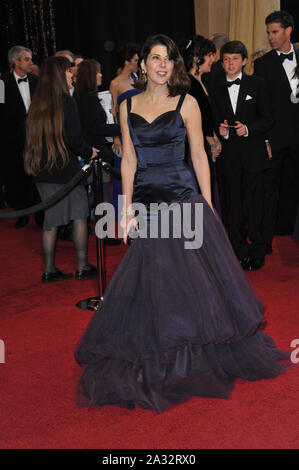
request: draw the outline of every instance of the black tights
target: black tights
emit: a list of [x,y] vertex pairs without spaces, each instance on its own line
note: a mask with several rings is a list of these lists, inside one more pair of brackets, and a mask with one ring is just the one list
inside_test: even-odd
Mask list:
[[[77,269],[81,270],[88,266],[88,234],[87,223],[86,219],[79,219],[73,221],[72,227],[73,241],[76,253],[77,259]],[[42,242],[43,254],[45,266],[45,272],[56,272],[55,258],[56,246],[58,227],[52,227],[51,230],[43,230],[42,238]]]

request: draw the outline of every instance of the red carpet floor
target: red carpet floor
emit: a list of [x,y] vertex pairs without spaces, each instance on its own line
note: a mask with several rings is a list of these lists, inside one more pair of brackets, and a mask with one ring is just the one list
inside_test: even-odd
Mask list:
[[[131,411],[111,406],[100,409],[78,409],[74,398],[75,386],[81,370],[74,360],[73,351],[93,312],[79,310],[75,305],[78,300],[98,294],[95,280],[81,282],[72,280],[46,285],[41,285],[42,261],[40,241],[41,232],[32,222],[23,229],[14,229],[14,220],[0,220],[1,267],[0,272],[1,298],[0,327],[0,338],[5,343],[5,363],[0,363],[0,448],[5,449],[209,449],[299,449],[298,425],[299,419],[299,362],[278,378],[256,382],[237,383],[230,400],[194,398],[160,415],[137,408]],[[267,257],[266,266],[258,272],[248,274],[250,281],[266,304],[265,315],[267,322],[265,331],[274,338],[279,348],[291,351],[290,342],[299,337],[299,244],[288,237],[277,237],[274,242],[274,253]],[[75,256],[72,243],[59,241],[57,252],[57,266],[68,272],[75,272]],[[107,247],[107,271],[110,278],[126,248],[122,247]],[[90,262],[96,262],[94,237],[90,237]]]

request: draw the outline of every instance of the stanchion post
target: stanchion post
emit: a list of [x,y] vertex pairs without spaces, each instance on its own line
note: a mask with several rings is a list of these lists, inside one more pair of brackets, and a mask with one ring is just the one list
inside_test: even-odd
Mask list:
[[[99,296],[89,298],[81,300],[76,304],[78,308],[86,310],[95,310],[99,307],[100,303],[103,299],[103,297],[106,285],[106,274],[105,261],[104,242],[102,237],[96,236],[97,269],[98,273],[97,277]],[[102,160],[96,157],[93,161],[93,185],[94,201],[95,209],[103,200],[103,183]],[[95,225],[99,219],[99,215],[95,214]]]
[[[106,286],[106,275],[105,258],[103,238],[96,236],[97,258],[98,279],[99,295],[100,299],[102,299]],[[94,189],[95,207],[99,204],[103,202],[103,177],[102,160],[98,158],[95,163],[94,171],[95,175]],[[95,223],[99,220],[99,216],[95,214]]]

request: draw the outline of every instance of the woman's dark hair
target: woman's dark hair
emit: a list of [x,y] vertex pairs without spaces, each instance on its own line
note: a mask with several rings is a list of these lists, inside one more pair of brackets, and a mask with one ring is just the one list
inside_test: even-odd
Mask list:
[[293,30],[294,28],[294,20],[291,14],[285,11],[281,10],[279,11],[275,11],[268,15],[265,20],[265,24],[268,25],[274,23],[280,23],[282,28],[286,29],[286,28],[291,26]]
[[86,59],[81,62],[78,66],[75,86],[74,97],[77,100],[84,94],[87,92],[97,92],[97,81],[96,76],[99,71],[100,73],[101,67],[100,63],[93,59]]
[[220,54],[221,62],[223,59],[223,55],[226,54],[241,54],[243,60],[248,58],[248,53],[245,45],[240,41],[235,40],[237,41],[233,41],[227,42],[221,49]]
[[70,96],[65,74],[67,70],[72,66],[67,58],[59,56],[47,58],[41,65],[38,84],[29,109],[26,125],[26,140],[24,156],[24,167],[27,174],[36,176],[41,171],[40,164],[43,146],[43,139],[46,145],[48,161],[44,168],[51,170],[57,163],[57,149],[62,159],[62,167],[65,166],[68,160],[68,155],[63,136],[64,114],[64,104],[65,96]]
[[137,54],[139,54],[140,46],[135,43],[130,42],[123,45],[117,50],[119,67],[122,68],[125,66],[125,62],[127,61],[131,61],[133,57]]
[[[144,61],[145,65],[149,54],[153,47],[157,45],[161,45],[166,47],[169,59],[173,61],[174,65],[173,71],[168,83],[169,95],[167,96],[173,97],[188,92],[190,88],[190,80],[186,71],[182,57],[177,46],[172,39],[164,35],[160,34],[149,37],[145,42],[141,50],[138,65],[141,72],[141,62]],[[142,90],[146,90],[146,82],[143,78],[141,73],[139,73],[139,78],[135,84],[135,88]]]
[[182,56],[184,60],[185,66],[188,72],[191,70],[194,64],[194,57],[199,58],[198,64],[199,68],[204,62],[204,57],[210,53],[216,53],[216,47],[214,43],[210,40],[200,35],[196,35],[191,39],[183,41],[180,48]]

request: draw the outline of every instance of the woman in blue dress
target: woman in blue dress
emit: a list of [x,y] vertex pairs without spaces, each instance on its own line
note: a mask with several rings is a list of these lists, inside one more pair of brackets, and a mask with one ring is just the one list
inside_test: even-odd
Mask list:
[[[168,238],[162,235],[138,237],[134,240],[118,267],[104,295],[104,300],[92,318],[75,352],[76,360],[84,369],[78,384],[77,401],[79,405],[98,406],[111,404],[133,409],[135,405],[160,412],[193,396],[228,398],[237,378],[256,380],[277,376],[284,368],[283,361],[290,355],[277,349],[272,339],[262,331],[264,320],[261,303],[256,297],[234,254],[222,223],[212,207],[209,169],[201,128],[201,114],[196,100],[186,93],[190,85],[182,59],[174,42],[166,36],[158,35],[148,39],[143,47],[140,60],[142,71],[144,92],[122,103],[120,110],[120,120],[123,140],[122,179],[125,201],[122,222],[125,243],[129,230],[136,226],[140,232],[142,224],[133,204],[142,203],[146,210],[144,223],[161,222],[167,211],[174,214],[172,220],[177,229],[186,224],[183,216],[182,224],[176,220],[175,209],[186,211],[195,222],[194,241],[202,228],[203,236],[201,247],[187,245],[188,231],[179,236],[172,229]],[[188,137],[194,169],[201,191],[200,195],[184,159],[186,133]],[[202,209],[203,218],[198,221],[197,210]],[[157,203],[164,203],[160,212],[155,210]]]
[[[121,68],[120,72],[115,79],[112,80],[110,86],[110,90],[112,97],[114,114],[116,123],[119,123],[119,108],[122,102],[129,97],[139,93],[139,92],[134,86],[138,69],[138,58],[139,46],[134,43],[127,43],[119,49],[118,53],[120,58]],[[115,153],[114,162],[114,167],[119,170],[121,166],[121,155],[122,153],[121,138],[115,135],[113,144]],[[113,206],[114,204],[117,219],[118,213],[118,196],[122,194],[121,179],[114,178],[113,183]]]

